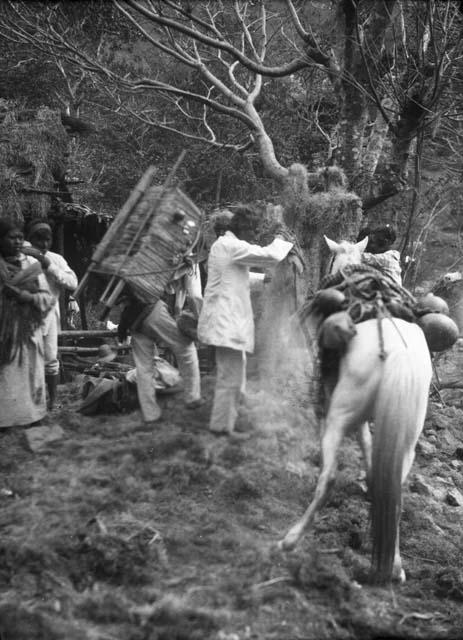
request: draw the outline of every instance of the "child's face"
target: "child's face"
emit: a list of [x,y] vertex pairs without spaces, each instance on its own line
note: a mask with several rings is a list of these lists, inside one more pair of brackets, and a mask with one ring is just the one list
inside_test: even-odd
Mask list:
[[51,233],[45,233],[41,233],[31,237],[30,241],[33,247],[37,248],[40,252],[44,254],[50,249],[52,242],[52,238]]
[[24,239],[24,235],[20,229],[11,229],[0,241],[0,252],[3,256],[7,257],[19,255],[21,251]]

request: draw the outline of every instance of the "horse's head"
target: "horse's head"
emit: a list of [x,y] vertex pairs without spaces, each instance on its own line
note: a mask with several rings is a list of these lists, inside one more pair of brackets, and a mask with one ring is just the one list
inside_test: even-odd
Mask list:
[[330,271],[331,274],[336,273],[346,266],[354,264],[360,264],[362,255],[365,250],[368,243],[368,235],[356,244],[345,241],[339,243],[330,239],[326,236],[324,236],[326,242],[333,256]]

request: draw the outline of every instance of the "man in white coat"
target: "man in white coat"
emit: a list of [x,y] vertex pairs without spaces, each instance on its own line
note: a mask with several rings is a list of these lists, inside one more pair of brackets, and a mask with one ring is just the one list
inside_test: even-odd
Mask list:
[[208,278],[204,294],[203,305],[198,324],[198,336],[201,342],[215,346],[217,372],[214,399],[210,423],[210,430],[217,434],[229,435],[233,432],[238,414],[238,409],[241,392],[244,387],[246,373],[245,369],[246,353],[252,353],[254,349],[254,321],[250,293],[250,267],[266,268],[273,267],[287,256],[293,245],[278,236],[265,248],[254,243],[261,218],[250,207],[240,206],[234,209],[228,230],[215,241],[211,248],[208,260]]
[[34,257],[41,263],[43,271],[46,277],[50,291],[55,301],[52,308],[45,317],[43,325],[45,368],[45,377],[48,394],[48,410],[53,409],[55,401],[60,368],[58,356],[58,335],[61,329],[59,297],[65,289],[73,291],[77,288],[78,282],[76,274],[70,267],[63,256],[49,250],[52,244],[52,230],[49,224],[40,219],[30,225],[28,235],[30,245],[24,244],[23,252]]

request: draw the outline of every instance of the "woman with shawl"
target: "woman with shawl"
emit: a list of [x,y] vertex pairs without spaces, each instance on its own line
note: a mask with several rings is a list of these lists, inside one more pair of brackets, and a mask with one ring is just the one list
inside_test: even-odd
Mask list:
[[54,302],[40,264],[36,259],[23,253],[22,248],[24,238],[21,228],[15,223],[5,220],[0,220],[0,428],[15,426],[25,426],[40,421],[46,414],[46,394],[44,374],[44,359],[42,325],[43,318]]

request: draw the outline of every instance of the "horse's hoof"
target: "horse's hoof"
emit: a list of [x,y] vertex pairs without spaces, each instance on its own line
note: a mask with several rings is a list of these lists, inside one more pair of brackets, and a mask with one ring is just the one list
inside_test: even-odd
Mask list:
[[405,572],[403,568],[400,568],[399,572],[395,571],[394,570],[393,577],[393,581],[399,584],[404,584],[406,581],[406,576]]
[[295,538],[291,537],[288,533],[288,535],[277,543],[277,546],[279,550],[284,551],[292,551],[295,547],[297,543],[298,538]]

